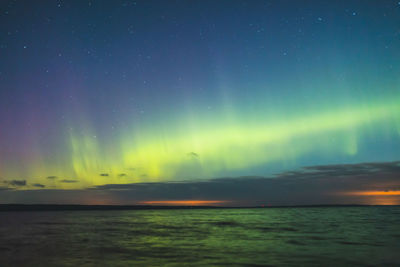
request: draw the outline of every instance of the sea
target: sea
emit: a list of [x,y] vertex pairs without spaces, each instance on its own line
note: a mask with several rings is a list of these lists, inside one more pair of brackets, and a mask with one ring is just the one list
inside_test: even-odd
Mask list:
[[0,212],[0,266],[400,266],[400,206],[371,206],[369,207],[328,207],[272,208],[198,209],[188,209],[76,211],[36,211]]

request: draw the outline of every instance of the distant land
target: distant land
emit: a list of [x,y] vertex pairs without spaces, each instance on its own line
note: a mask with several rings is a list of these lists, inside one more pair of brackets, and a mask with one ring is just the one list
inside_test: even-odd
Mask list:
[[377,207],[375,206],[384,207],[393,207],[395,206],[400,207],[400,205],[360,205],[356,204],[342,205],[329,205],[331,204],[323,205],[325,204],[317,205],[304,205],[282,206],[259,206],[237,207],[209,206],[172,206],[163,205],[165,206],[145,205],[90,205],[68,204],[0,204],[0,212],[15,211],[70,211],[111,210],[145,210],[168,209],[228,209],[251,208],[313,208],[318,207],[322,208],[329,207]]

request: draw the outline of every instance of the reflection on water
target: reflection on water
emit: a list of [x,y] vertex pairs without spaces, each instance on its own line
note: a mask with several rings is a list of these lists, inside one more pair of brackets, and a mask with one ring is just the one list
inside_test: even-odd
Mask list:
[[287,208],[265,209],[223,209],[167,210],[107,211],[14,212],[0,212],[0,266],[60,266],[83,265],[90,266],[175,265],[189,264],[194,265],[304,265],[400,265],[400,235],[400,207],[349,207],[345,208]]

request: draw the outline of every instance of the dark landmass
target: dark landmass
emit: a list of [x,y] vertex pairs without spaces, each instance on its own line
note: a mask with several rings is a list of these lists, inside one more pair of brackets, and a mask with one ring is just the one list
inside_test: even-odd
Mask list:
[[90,205],[68,204],[0,204],[0,212],[11,211],[87,211],[94,210],[92,211],[101,210],[144,210],[167,209],[228,209],[251,208],[317,208],[340,207],[374,207],[378,206],[383,207],[392,207],[394,206],[381,205],[358,205],[354,204],[346,205],[311,205],[277,206],[260,206],[238,207],[209,206],[171,206],[163,205],[165,206],[147,205]]

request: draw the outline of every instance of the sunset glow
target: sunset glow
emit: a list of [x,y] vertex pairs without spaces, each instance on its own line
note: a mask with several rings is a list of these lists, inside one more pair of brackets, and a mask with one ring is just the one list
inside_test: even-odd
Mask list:
[[344,193],[348,195],[363,196],[400,196],[400,190],[396,190],[394,191],[360,191],[352,192]]

